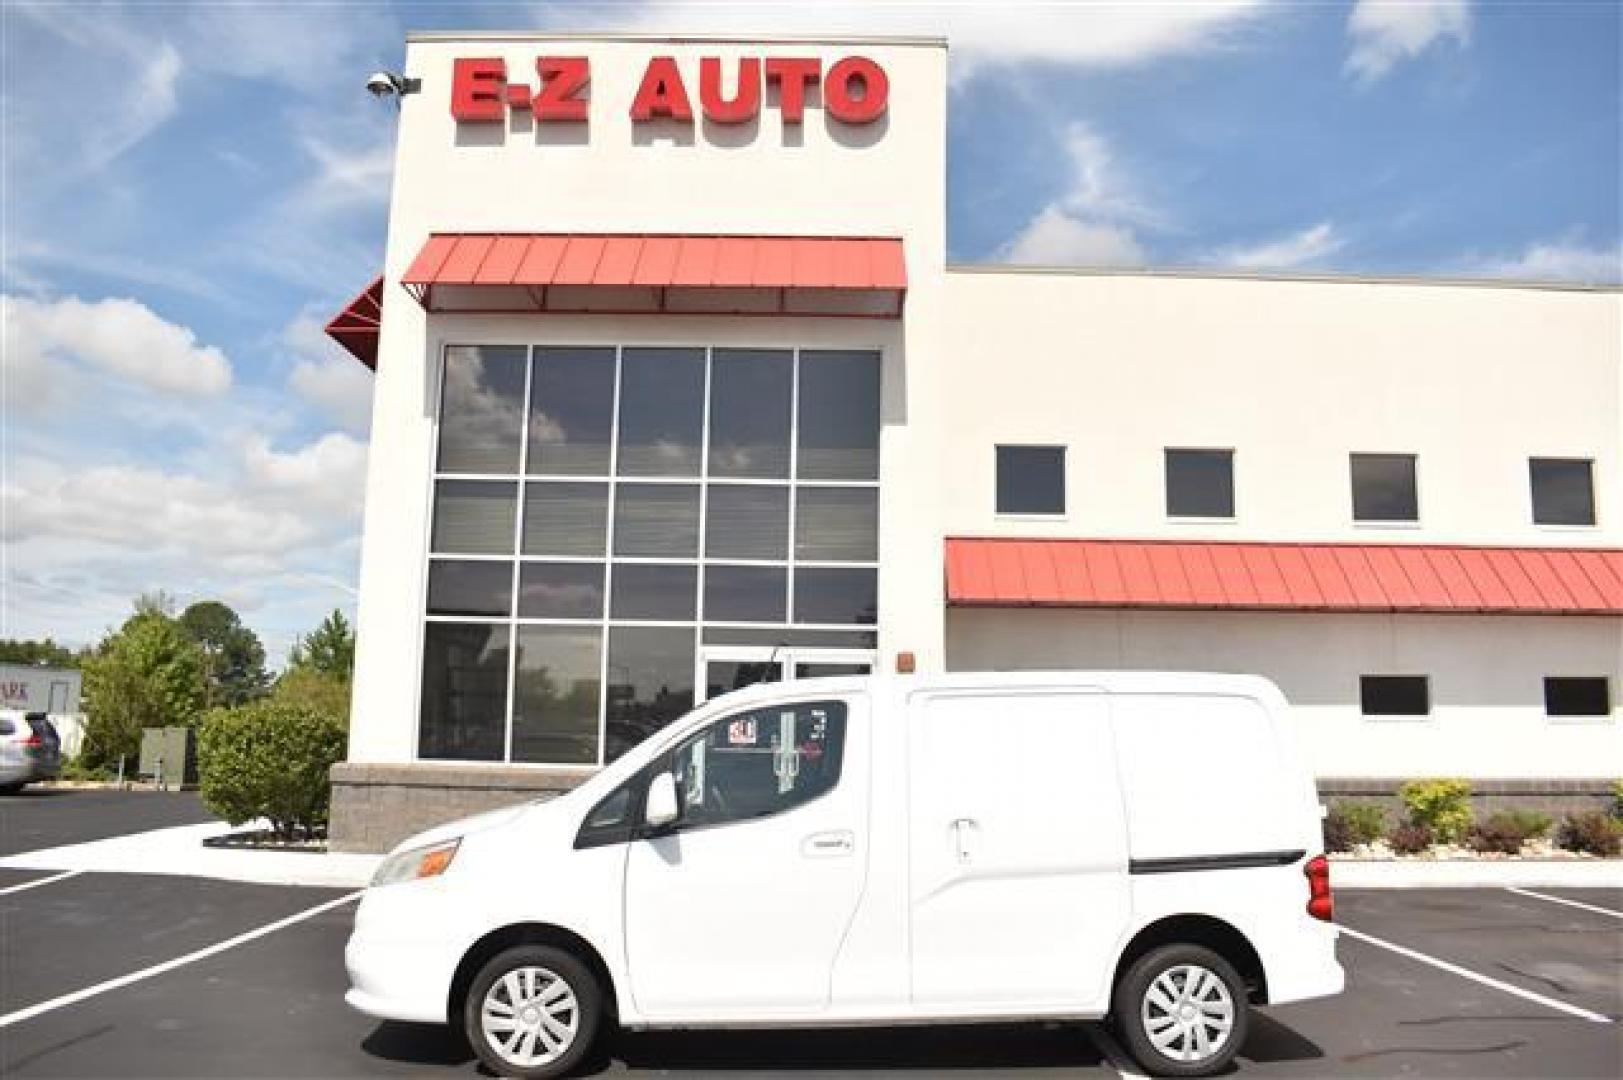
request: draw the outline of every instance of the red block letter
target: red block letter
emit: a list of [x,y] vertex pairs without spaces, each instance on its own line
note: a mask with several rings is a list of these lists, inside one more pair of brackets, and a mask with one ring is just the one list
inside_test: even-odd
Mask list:
[[761,91],[761,68],[759,59],[749,58],[739,60],[735,95],[730,101],[723,98],[721,86],[721,62],[719,58],[707,57],[701,60],[700,70],[701,86],[701,105],[706,118],[716,123],[735,124],[748,122],[758,116]]
[[649,62],[631,108],[631,117],[636,123],[662,117],[690,123],[693,117],[691,106],[678,67],[672,57],[655,57]]
[[589,82],[589,60],[585,57],[541,57],[536,61],[541,88],[530,104],[537,121],[587,121],[589,101],[583,94]]
[[499,122],[505,120],[505,61],[500,58],[459,58],[454,61],[451,95],[451,112],[457,122]]
[[[831,67],[823,86],[825,108],[835,118],[848,124],[866,124],[874,121],[885,112],[888,102],[888,79],[884,71],[876,62],[864,57],[856,56],[843,59]],[[853,92],[858,88],[862,89],[859,97]]]
[[801,123],[803,119],[806,82],[815,83],[820,76],[821,68],[819,59],[806,59],[773,57],[766,60],[765,67],[766,78],[769,83],[777,82],[779,86],[779,107],[784,123]]

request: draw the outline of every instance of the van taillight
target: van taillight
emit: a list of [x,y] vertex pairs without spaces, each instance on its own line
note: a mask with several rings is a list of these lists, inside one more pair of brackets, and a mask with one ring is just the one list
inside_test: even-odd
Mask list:
[[43,740],[39,734],[34,733],[21,744],[27,747],[38,747],[43,745]]
[[1334,912],[1330,881],[1330,865],[1326,856],[1320,855],[1307,861],[1304,867],[1304,872],[1309,884],[1310,894],[1306,909],[1310,916],[1323,921],[1332,921]]

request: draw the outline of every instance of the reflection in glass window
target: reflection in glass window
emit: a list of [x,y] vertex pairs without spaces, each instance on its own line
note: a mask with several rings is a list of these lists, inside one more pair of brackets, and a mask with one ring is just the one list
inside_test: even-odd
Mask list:
[[878,557],[878,488],[801,487],[796,491],[795,559],[812,561],[875,561]]
[[519,464],[527,349],[523,347],[480,347],[452,347],[446,349],[439,430],[438,467],[441,472],[516,474]]
[[597,755],[602,630],[596,627],[522,626],[518,630],[514,693],[512,751],[513,760],[525,762],[595,763]]
[[700,450],[704,405],[705,352],[701,349],[624,349],[622,356],[619,427],[618,473],[627,476],[697,476],[700,470]]
[[511,482],[497,481],[441,480],[435,484],[431,547],[434,552],[448,554],[511,554],[513,549],[517,485]]
[[1227,450],[1204,450],[1166,449],[1165,454],[1166,510],[1170,517],[1208,517],[1225,519],[1234,517],[1233,451]]
[[1538,524],[1558,525],[1593,526],[1596,522],[1591,460],[1534,458],[1529,460],[1534,522]]
[[621,563],[615,565],[612,577],[611,618],[646,621],[693,621],[696,615],[697,595],[697,567],[693,565],[673,565]]
[[605,761],[612,761],[656,731],[693,708],[695,644],[692,628],[634,627],[610,627],[607,663]]
[[1410,454],[1373,454],[1355,453],[1350,455],[1354,521],[1378,522],[1418,522],[1415,456]]
[[522,550],[525,555],[602,557],[606,550],[608,485],[601,483],[551,482],[531,482],[525,486],[524,524]]
[[787,351],[717,349],[712,357],[709,465],[709,475],[717,477],[787,478],[789,474],[792,372],[793,354]]
[[446,615],[503,616],[509,614],[512,589],[512,565],[510,561],[474,561],[434,560],[430,566],[428,585],[428,610],[430,614]]
[[604,564],[599,562],[587,563],[562,563],[526,562],[521,564],[518,603],[518,615],[522,618],[601,618],[604,610]]
[[607,475],[609,471],[613,407],[615,350],[611,348],[537,348],[531,390],[527,471],[534,474]]
[[786,560],[787,542],[789,507],[789,488],[775,486],[711,484],[706,494],[705,555],[709,558],[764,560]]
[[647,484],[621,483],[615,488],[614,555],[626,557],[667,557],[688,558],[697,557],[699,526],[699,486],[683,484]]
[[712,565],[706,566],[704,594],[704,617],[707,622],[785,622],[787,595],[787,570],[777,567]]
[[1065,448],[1056,446],[1029,446],[1001,445],[995,447],[995,510],[1001,514],[1063,514],[1065,510]]
[[877,571],[869,569],[819,568],[796,568],[794,588],[794,622],[817,624],[875,624],[877,617]]
[[877,352],[803,351],[800,356],[798,450],[798,477],[805,479],[878,479],[880,418],[880,360]]
[[832,790],[838,782],[842,761],[847,706],[841,701],[817,701],[755,709],[723,717],[681,745],[672,753],[672,770],[679,792],[679,828],[713,826],[753,819],[793,809]]
[[428,623],[425,631],[422,706],[418,753],[421,758],[492,761],[502,760],[504,755],[509,631],[505,624]]

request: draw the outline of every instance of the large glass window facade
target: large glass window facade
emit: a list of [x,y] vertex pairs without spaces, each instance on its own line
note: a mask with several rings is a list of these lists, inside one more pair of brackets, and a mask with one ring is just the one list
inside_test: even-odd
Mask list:
[[780,349],[460,346],[445,349],[434,482],[418,756],[427,759],[590,765],[608,762],[693,707],[702,648],[718,642],[871,646],[878,615],[880,360],[879,352]]

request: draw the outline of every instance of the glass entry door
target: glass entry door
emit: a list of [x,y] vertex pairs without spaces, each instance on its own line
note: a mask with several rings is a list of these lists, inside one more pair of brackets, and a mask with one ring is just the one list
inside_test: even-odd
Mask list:
[[794,647],[778,648],[762,646],[723,646],[702,648],[699,655],[702,701],[755,684],[812,678],[872,674],[875,654],[866,650],[820,649]]

